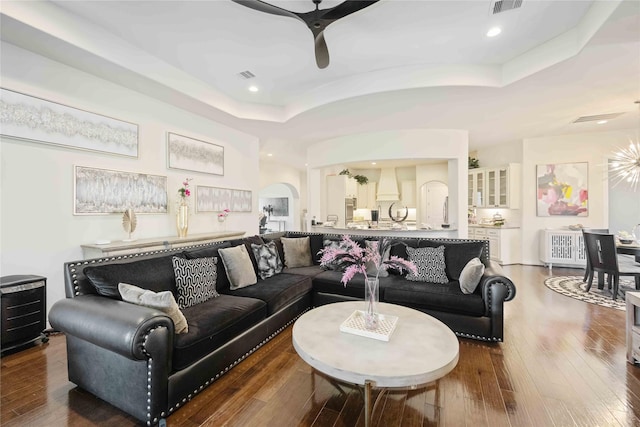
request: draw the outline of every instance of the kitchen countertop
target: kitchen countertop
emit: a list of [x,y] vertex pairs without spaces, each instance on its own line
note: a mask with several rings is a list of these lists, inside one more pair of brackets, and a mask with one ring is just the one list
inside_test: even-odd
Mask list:
[[381,228],[363,229],[326,227],[322,226],[312,226],[312,231],[331,234],[342,234],[366,236],[393,236],[420,237],[444,237],[453,238],[458,236],[458,232],[457,228],[450,228],[446,229],[440,228],[430,230],[422,229],[417,229],[414,227],[406,229]]
[[468,224],[469,228],[479,228],[500,229],[519,229],[520,227],[521,226],[509,225],[498,226],[490,225],[472,224]]

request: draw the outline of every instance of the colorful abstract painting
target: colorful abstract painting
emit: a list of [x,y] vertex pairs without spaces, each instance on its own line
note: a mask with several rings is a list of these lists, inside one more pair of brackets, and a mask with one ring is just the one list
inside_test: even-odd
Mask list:
[[537,216],[588,216],[588,163],[572,163],[537,165]]

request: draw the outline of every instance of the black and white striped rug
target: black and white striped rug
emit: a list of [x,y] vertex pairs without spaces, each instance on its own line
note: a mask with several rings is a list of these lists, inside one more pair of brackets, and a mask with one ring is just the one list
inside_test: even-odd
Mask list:
[[621,278],[619,282],[619,288],[617,300],[613,301],[611,290],[607,288],[605,283],[604,289],[597,289],[597,280],[595,279],[589,292],[586,292],[587,284],[582,280],[583,276],[554,276],[546,279],[544,283],[547,287],[561,294],[589,303],[621,310],[625,310],[625,291],[635,291],[635,283],[633,279]]

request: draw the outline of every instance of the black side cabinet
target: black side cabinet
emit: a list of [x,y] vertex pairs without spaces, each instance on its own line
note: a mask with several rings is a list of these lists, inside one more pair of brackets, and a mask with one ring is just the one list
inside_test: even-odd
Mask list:
[[0,277],[1,323],[1,338],[0,345],[2,354],[38,340],[45,342],[49,340],[43,333],[46,326],[46,277],[31,275],[13,275]]

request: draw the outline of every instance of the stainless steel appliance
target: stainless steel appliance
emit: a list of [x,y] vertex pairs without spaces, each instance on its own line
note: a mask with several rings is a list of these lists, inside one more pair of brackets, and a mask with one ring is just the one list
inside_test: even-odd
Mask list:
[[345,227],[348,222],[352,222],[353,220],[354,210],[357,209],[357,202],[356,198],[346,198],[345,201]]

